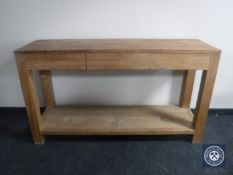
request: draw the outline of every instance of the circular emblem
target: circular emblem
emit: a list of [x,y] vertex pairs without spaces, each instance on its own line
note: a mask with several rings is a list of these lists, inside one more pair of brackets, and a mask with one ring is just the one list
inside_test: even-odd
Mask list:
[[211,166],[217,166],[221,165],[224,160],[224,151],[218,146],[210,146],[205,150],[204,155],[204,159],[207,164]]

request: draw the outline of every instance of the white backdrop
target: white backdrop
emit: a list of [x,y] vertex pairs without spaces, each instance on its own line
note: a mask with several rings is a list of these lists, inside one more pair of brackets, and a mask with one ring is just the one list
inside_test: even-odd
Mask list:
[[[15,107],[24,105],[14,59],[13,50],[36,39],[69,38],[199,38],[223,50],[221,60],[211,105],[214,108],[233,108],[233,70],[232,66],[233,62],[233,1],[229,0],[189,0],[103,0],[12,0],[0,0],[0,107],[9,106]],[[181,78],[181,74],[174,72],[158,71],[146,72],[93,72],[89,73],[75,72],[71,73],[61,72],[55,72],[53,75],[53,81],[55,88],[55,97],[58,104],[74,103],[87,104],[156,104],[177,103],[179,98]],[[194,97],[192,100],[192,107],[195,106],[195,102],[199,86],[200,74],[197,75],[194,91]]]

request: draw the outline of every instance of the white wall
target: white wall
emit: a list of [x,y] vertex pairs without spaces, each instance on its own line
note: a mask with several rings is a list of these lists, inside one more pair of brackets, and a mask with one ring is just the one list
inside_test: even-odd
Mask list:
[[[222,58],[220,65],[213,97],[210,107],[225,108],[233,108],[233,70],[232,66],[233,62],[233,1],[229,0],[194,0],[190,1],[184,0],[19,0],[0,0],[0,106],[24,106],[23,100],[13,55],[13,50],[35,39],[64,38],[199,38],[213,45],[222,49]],[[58,72],[54,73],[53,81],[55,85],[55,93],[56,99],[59,104],[72,103],[125,104],[154,104],[177,103],[179,97],[181,78],[181,73],[153,71],[155,72],[127,72],[119,73],[115,72],[77,73],[66,73]],[[197,96],[198,86],[197,82],[194,91],[194,96]],[[192,101],[192,106],[195,106],[195,97]],[[201,78],[198,74],[197,81]]]

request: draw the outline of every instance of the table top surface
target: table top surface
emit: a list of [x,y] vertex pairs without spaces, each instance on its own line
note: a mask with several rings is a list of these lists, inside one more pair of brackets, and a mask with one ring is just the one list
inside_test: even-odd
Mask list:
[[200,40],[196,39],[55,39],[51,40],[37,40],[30,43],[14,51],[18,54],[23,53],[64,53],[62,52],[69,53],[214,53],[221,52],[220,50]]

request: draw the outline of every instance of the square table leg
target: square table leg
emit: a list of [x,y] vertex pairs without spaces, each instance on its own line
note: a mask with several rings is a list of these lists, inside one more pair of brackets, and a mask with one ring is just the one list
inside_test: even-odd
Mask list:
[[23,59],[23,56],[17,56],[17,59],[16,59],[19,77],[24,98],[26,108],[28,117],[29,123],[31,130],[33,138],[35,144],[42,144],[44,143],[44,139],[43,134],[42,136],[40,132],[41,120],[41,116],[38,98],[36,94],[36,90],[35,85],[33,78],[33,73],[31,70],[27,70],[27,69],[24,63],[21,59]]
[[193,124],[193,126],[195,130],[192,141],[194,143],[200,143],[202,140],[203,135],[204,131],[205,124],[207,119],[210,102],[213,90],[217,72],[220,55],[221,54],[213,54],[210,56],[210,60],[209,65],[207,70],[204,70],[202,75],[199,93],[198,96],[197,103],[194,115]]
[[43,70],[39,71],[39,74],[41,82],[43,96],[44,98],[45,106],[47,109],[51,108],[55,106],[55,102],[54,97],[52,84],[51,75],[51,71],[47,70]]
[[179,103],[180,107],[185,108],[189,108],[191,100],[191,99],[193,88],[195,77],[196,70],[185,70],[184,72],[182,86],[180,98],[180,102]]

